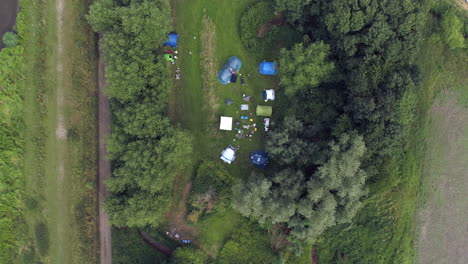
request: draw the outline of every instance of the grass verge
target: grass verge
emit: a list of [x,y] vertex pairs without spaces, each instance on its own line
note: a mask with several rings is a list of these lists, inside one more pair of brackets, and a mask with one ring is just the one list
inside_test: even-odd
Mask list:
[[[42,262],[47,263],[97,263],[96,199],[95,185],[96,177],[96,159],[95,96],[96,90],[95,63],[96,59],[94,37],[84,18],[90,1],[64,0],[59,4],[55,1],[37,1],[25,0],[20,3],[28,19],[25,43],[25,154],[25,194],[26,208],[24,213],[27,230],[24,234],[22,253],[24,263]],[[63,15],[63,22],[57,23]]]

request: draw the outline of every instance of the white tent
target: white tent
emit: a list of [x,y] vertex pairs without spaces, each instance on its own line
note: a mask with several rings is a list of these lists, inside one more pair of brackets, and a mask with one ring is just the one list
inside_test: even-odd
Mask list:
[[263,93],[263,99],[266,101],[271,100],[271,101],[275,100],[275,91],[272,89],[267,89],[269,90],[264,90]]
[[229,117],[221,116],[220,123],[220,130],[226,130],[231,131],[232,129],[232,117]]
[[220,158],[225,162],[229,164],[231,164],[235,159],[235,151],[234,147],[230,146],[228,147],[222,151]]

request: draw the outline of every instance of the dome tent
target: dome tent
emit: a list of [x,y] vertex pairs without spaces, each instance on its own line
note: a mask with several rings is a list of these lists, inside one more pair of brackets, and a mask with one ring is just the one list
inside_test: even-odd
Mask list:
[[237,149],[230,145],[228,147],[224,149],[221,153],[220,159],[229,164],[230,164],[235,160],[236,156],[236,151]]
[[268,75],[275,75],[277,74],[277,70],[276,63],[272,62],[261,62],[259,66],[259,71],[261,74]]
[[178,38],[178,34],[176,33],[170,33],[168,36],[168,41],[164,42],[164,46],[169,46],[175,48],[177,48],[178,44],[177,46]]
[[275,100],[275,93],[274,89],[267,89],[269,90],[265,90],[262,92],[263,100],[267,101],[270,100],[272,101]]
[[241,69],[242,65],[242,61],[238,58],[234,56],[230,57],[227,62],[221,69],[218,73],[218,79],[220,83],[225,84],[230,83],[231,77],[233,73],[237,72]]
[[258,168],[262,169],[266,169],[266,167],[268,164],[269,160],[268,153],[263,151],[255,151],[250,154],[250,161],[252,165]]

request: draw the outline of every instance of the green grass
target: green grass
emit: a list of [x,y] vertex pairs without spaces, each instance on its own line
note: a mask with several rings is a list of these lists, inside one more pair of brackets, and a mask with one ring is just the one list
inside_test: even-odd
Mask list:
[[[243,93],[250,95],[255,98],[255,102],[250,104],[251,112],[255,114],[255,104],[265,104],[261,99],[261,91],[264,89],[277,87],[277,78],[268,76],[261,76],[258,72],[258,64],[263,60],[248,52],[244,47],[240,39],[238,27],[240,15],[251,4],[255,2],[250,0],[236,1],[223,1],[215,5],[208,1],[180,1],[175,1],[177,31],[180,35],[178,51],[180,55],[178,60],[182,73],[182,81],[175,81],[176,88],[174,97],[176,110],[174,119],[180,122],[183,127],[192,131],[196,138],[195,147],[196,156],[198,160],[207,159],[217,159],[222,149],[228,145],[240,146],[237,159],[231,167],[232,173],[237,177],[247,177],[248,155],[254,149],[262,148],[264,135],[262,131],[261,118],[255,118],[255,122],[259,125],[259,132],[255,134],[251,142],[247,139],[233,141],[236,132],[218,131],[219,116],[224,115],[239,118],[241,114],[240,105],[243,102],[241,98]],[[201,58],[200,35],[202,28],[202,18],[204,14],[210,17],[216,26],[216,67],[218,71],[230,56],[237,56],[243,61],[242,72],[246,80],[246,86],[240,86],[240,80],[235,84],[222,85],[218,83],[216,88],[220,106],[215,120],[209,120],[209,109],[205,106],[205,93],[202,86],[200,63]],[[228,97],[234,101],[233,105],[227,106],[223,103]],[[246,79],[249,72],[252,76],[252,80]],[[274,108],[274,112],[282,110]],[[209,76],[208,78],[216,78],[216,76]],[[235,91],[233,87],[238,87]]]
[[[96,103],[93,95],[96,91],[95,74],[95,50],[94,35],[88,27],[84,16],[87,12],[88,1],[65,1],[64,12],[66,18],[62,30],[64,55],[58,56],[57,37],[56,10],[55,1],[37,1],[23,0],[21,5],[26,14],[26,19],[28,23],[25,42],[25,145],[25,193],[26,209],[24,213],[26,229],[24,233],[22,253],[24,263],[31,263],[31,259],[48,263],[97,263],[96,194],[93,188],[89,188],[96,179],[96,142],[95,113]],[[68,133],[68,138],[64,140],[57,140],[56,133],[58,114],[63,115],[63,124]],[[64,90],[63,106],[57,103],[57,86]],[[57,68],[58,63],[63,63],[63,71],[58,73]],[[58,172],[62,162],[64,170],[63,176]]]
[[198,238],[201,244],[205,247],[204,249],[216,255],[217,252],[222,246],[226,241],[226,237],[227,239],[237,227],[240,223],[241,217],[236,211],[235,213],[232,209],[228,209],[223,212],[217,212],[209,215],[202,220],[197,226],[200,234]]

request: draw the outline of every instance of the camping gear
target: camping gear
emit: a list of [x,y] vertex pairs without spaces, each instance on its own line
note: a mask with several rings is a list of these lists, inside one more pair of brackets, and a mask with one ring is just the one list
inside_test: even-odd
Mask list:
[[275,101],[275,91],[272,89],[267,89],[269,90],[265,90],[262,92],[263,98],[265,102],[269,100],[273,101],[274,99]]
[[270,123],[270,118],[264,118],[263,122],[264,124],[265,132],[268,132],[269,131]]
[[271,106],[257,105],[256,111],[256,115],[259,116],[263,116],[268,117],[272,115],[272,108]]
[[237,79],[237,75],[236,74],[232,74],[230,80],[231,83],[236,83]]
[[243,96],[243,100],[246,101],[250,101],[250,96]]
[[243,77],[240,78],[241,82],[241,85],[245,85],[245,81]]
[[241,110],[249,110],[249,105],[247,104],[241,104]]
[[234,73],[239,71],[242,65],[242,63],[240,59],[234,56],[230,57],[227,62],[221,69],[218,73],[218,80],[219,80],[221,84],[226,84],[230,82],[231,76]]
[[262,169],[266,169],[267,166],[269,161],[268,153],[263,151],[255,151],[250,154],[250,161],[252,165],[258,168]]
[[224,149],[221,153],[220,159],[229,164],[231,164],[235,159],[235,155],[236,149],[231,145],[228,146],[228,147]]
[[261,62],[259,66],[259,71],[261,74],[268,75],[276,75],[277,73],[277,68],[276,63],[272,62]]
[[170,33],[168,36],[168,41],[164,42],[164,46],[169,46],[175,48],[177,47],[178,38],[178,34],[174,33]]
[[226,99],[226,105],[231,105],[233,102],[231,99]]
[[224,130],[231,131],[232,129],[232,117],[229,117],[221,116],[220,121],[220,130]]
[[165,54],[164,56],[168,62],[169,61],[174,62],[175,61],[173,57],[173,55],[169,54]]

